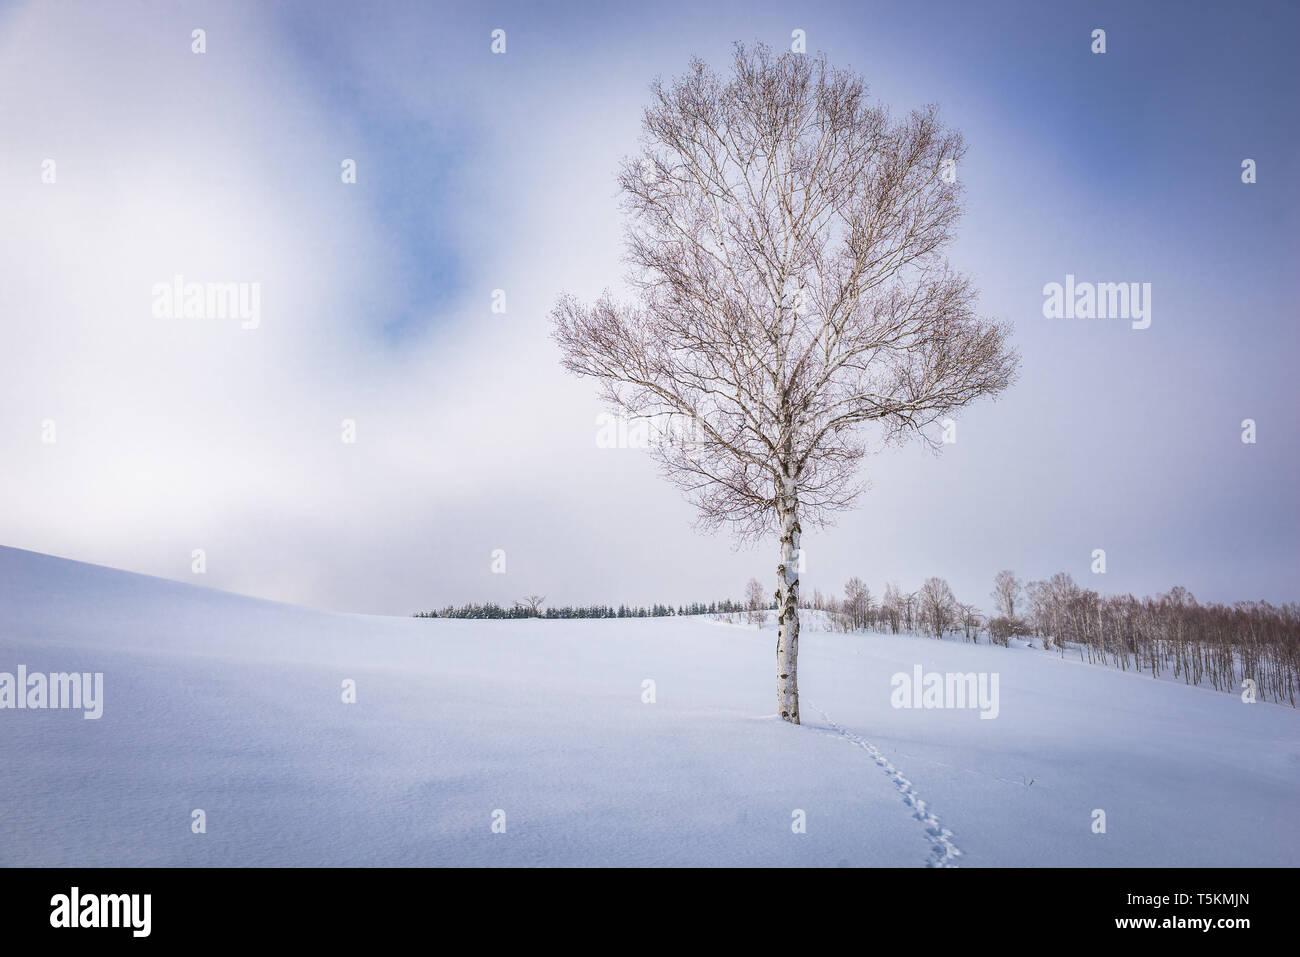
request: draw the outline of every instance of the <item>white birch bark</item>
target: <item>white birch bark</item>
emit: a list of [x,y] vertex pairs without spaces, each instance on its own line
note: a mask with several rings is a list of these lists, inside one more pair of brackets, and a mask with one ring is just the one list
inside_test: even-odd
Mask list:
[[778,712],[782,719],[798,724],[800,719],[797,678],[797,667],[799,628],[799,566],[801,530],[798,519],[797,497],[793,480],[787,478],[781,501],[780,518],[781,562],[778,566],[777,693]]

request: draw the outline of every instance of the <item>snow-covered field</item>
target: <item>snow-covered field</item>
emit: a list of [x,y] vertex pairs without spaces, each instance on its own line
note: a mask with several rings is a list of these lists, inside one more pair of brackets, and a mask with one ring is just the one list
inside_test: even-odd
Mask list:
[[[1294,865],[1300,851],[1300,711],[1034,652],[898,636],[803,633],[800,662],[804,726],[786,725],[774,716],[774,633],[690,618],[595,621],[447,621],[332,614],[286,606],[0,547],[0,672],[103,672],[103,716],[87,721],[78,710],[0,710],[0,865],[927,865]],[[919,665],[927,672],[998,673],[998,717],[988,720],[973,709],[894,709],[890,677]],[[205,811],[207,833],[191,833],[193,810]],[[356,703],[342,701],[344,680],[356,682]],[[1093,833],[1095,809],[1105,811],[1106,833]],[[805,814],[806,834],[792,831],[796,809]],[[655,703],[643,703],[645,679],[654,680]],[[497,810],[504,811],[505,833],[491,828]]]

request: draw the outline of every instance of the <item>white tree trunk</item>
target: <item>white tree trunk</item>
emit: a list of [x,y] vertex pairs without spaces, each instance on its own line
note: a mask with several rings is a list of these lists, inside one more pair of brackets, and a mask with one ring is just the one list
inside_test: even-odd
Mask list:
[[800,528],[797,515],[797,499],[792,481],[787,481],[780,507],[780,522],[781,562],[778,568],[778,585],[777,690],[778,712],[783,719],[796,724],[800,723],[797,677],[797,664],[799,629],[799,592]]

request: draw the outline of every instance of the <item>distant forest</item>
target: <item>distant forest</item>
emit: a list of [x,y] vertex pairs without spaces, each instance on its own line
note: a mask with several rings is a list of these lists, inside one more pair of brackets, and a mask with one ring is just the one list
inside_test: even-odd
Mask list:
[[685,605],[654,604],[650,606],[610,605],[569,606],[540,608],[540,602],[536,607],[526,600],[507,607],[492,602],[451,606],[417,613],[412,617],[423,618],[495,619],[513,619],[536,618],[548,619],[623,618],[640,618],[685,615],[725,614],[748,611],[749,607],[742,602],[727,599],[707,603],[697,602]]

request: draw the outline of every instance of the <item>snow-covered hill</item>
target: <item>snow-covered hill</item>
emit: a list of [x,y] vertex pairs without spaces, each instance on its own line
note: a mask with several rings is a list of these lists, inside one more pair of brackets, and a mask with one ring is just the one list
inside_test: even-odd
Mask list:
[[[774,717],[774,634],[698,618],[595,621],[451,621],[330,614],[267,602],[0,547],[0,673],[103,672],[102,718],[87,721],[80,710],[0,709],[0,865],[927,865],[1294,865],[1300,850],[1300,711],[1273,704],[1244,704],[1235,696],[1022,651],[896,636],[805,633],[801,645],[802,728]],[[982,719],[978,708],[893,708],[891,677],[923,672],[998,674],[997,718]],[[193,810],[205,811],[206,833],[192,833]],[[343,702],[346,680],[355,681],[356,703]],[[1105,811],[1106,833],[1093,833],[1097,810]],[[504,811],[505,833],[492,830],[497,811]]]

